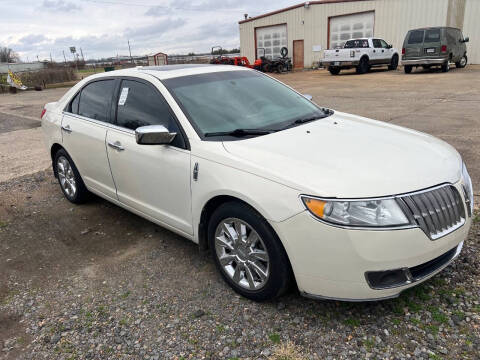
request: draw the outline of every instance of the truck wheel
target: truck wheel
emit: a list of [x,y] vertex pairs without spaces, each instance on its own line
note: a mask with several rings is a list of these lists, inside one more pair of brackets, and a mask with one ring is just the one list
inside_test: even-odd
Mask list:
[[332,75],[338,75],[340,73],[341,69],[342,68],[336,67],[329,67],[328,70],[331,74]]
[[441,65],[441,71],[444,72],[448,72],[450,69],[449,61],[447,60],[446,62]]
[[405,65],[404,67],[404,71],[406,74],[410,74],[412,72],[413,66],[409,65]]
[[368,61],[369,61],[367,57],[362,57],[359,64],[356,68],[356,72],[359,74],[364,74],[368,72],[370,67]]
[[396,54],[392,57],[391,62],[392,63],[388,66],[388,70],[396,70],[398,66],[399,60],[398,54],[397,56]]
[[468,59],[466,55],[465,55],[460,59],[461,60],[455,63],[457,69],[458,68],[463,68],[467,65]]

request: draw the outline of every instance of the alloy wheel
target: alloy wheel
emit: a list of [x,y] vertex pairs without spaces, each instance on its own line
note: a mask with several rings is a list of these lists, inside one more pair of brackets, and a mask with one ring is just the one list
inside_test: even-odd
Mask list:
[[248,290],[257,290],[262,288],[268,281],[270,274],[270,261],[265,244],[256,231],[246,222],[237,218],[228,218],[221,221],[218,225],[215,231],[215,250],[217,258],[224,273],[239,286]]
[[77,191],[77,187],[73,170],[69,161],[66,157],[60,156],[57,161],[57,172],[60,182],[62,188],[69,198],[74,198]]

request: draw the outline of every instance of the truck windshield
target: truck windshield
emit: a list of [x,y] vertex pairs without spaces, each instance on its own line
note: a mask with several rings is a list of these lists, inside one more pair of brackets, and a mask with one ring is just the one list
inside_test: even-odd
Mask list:
[[298,119],[325,117],[326,111],[279,82],[265,75],[252,71],[225,71],[178,77],[164,80],[162,82],[174,97],[198,133],[203,137],[207,134],[229,132],[240,129],[246,129],[253,135],[261,135],[259,131],[252,130],[264,130],[273,131],[280,130]]
[[366,39],[356,39],[354,40],[349,40],[345,43],[344,48],[369,48],[368,40]]

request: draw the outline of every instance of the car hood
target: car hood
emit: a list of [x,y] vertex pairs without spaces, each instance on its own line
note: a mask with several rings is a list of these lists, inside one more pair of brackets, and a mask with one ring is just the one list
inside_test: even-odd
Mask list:
[[461,158],[457,151],[447,143],[432,136],[409,129],[344,113],[336,112],[329,117],[282,131],[263,136],[237,141],[223,142],[224,147],[231,155],[233,160],[237,159],[240,163],[233,166],[239,166],[258,175],[297,189],[303,193],[327,197],[352,198],[384,196],[411,192],[447,182],[455,184],[461,177]]

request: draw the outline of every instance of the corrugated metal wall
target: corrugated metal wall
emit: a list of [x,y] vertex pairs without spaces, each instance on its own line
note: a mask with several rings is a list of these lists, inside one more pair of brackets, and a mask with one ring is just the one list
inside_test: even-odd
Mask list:
[[467,0],[465,10],[464,25],[463,30],[464,36],[470,37],[470,41],[467,45],[467,55],[469,59],[469,63],[480,64],[480,26],[479,22],[480,18],[480,0]]
[[[375,21],[374,36],[383,38],[400,50],[407,31],[413,28],[428,26],[447,26],[449,0],[370,0],[368,1],[343,2],[327,4],[313,4],[307,8],[301,7],[248,22],[240,24],[240,40],[242,56],[247,56],[251,62],[255,59],[255,52],[254,29],[257,27],[287,23],[289,57],[291,56],[293,40],[304,40],[305,50],[304,62],[306,67],[310,67],[322,57],[324,53],[314,53],[311,48],[315,45],[321,45],[324,50],[328,43],[328,17],[375,10]],[[480,63],[480,26],[476,25],[480,15],[480,0],[466,0],[464,32],[472,38],[469,44],[469,63]],[[463,1],[458,1],[458,5],[462,5]]]

